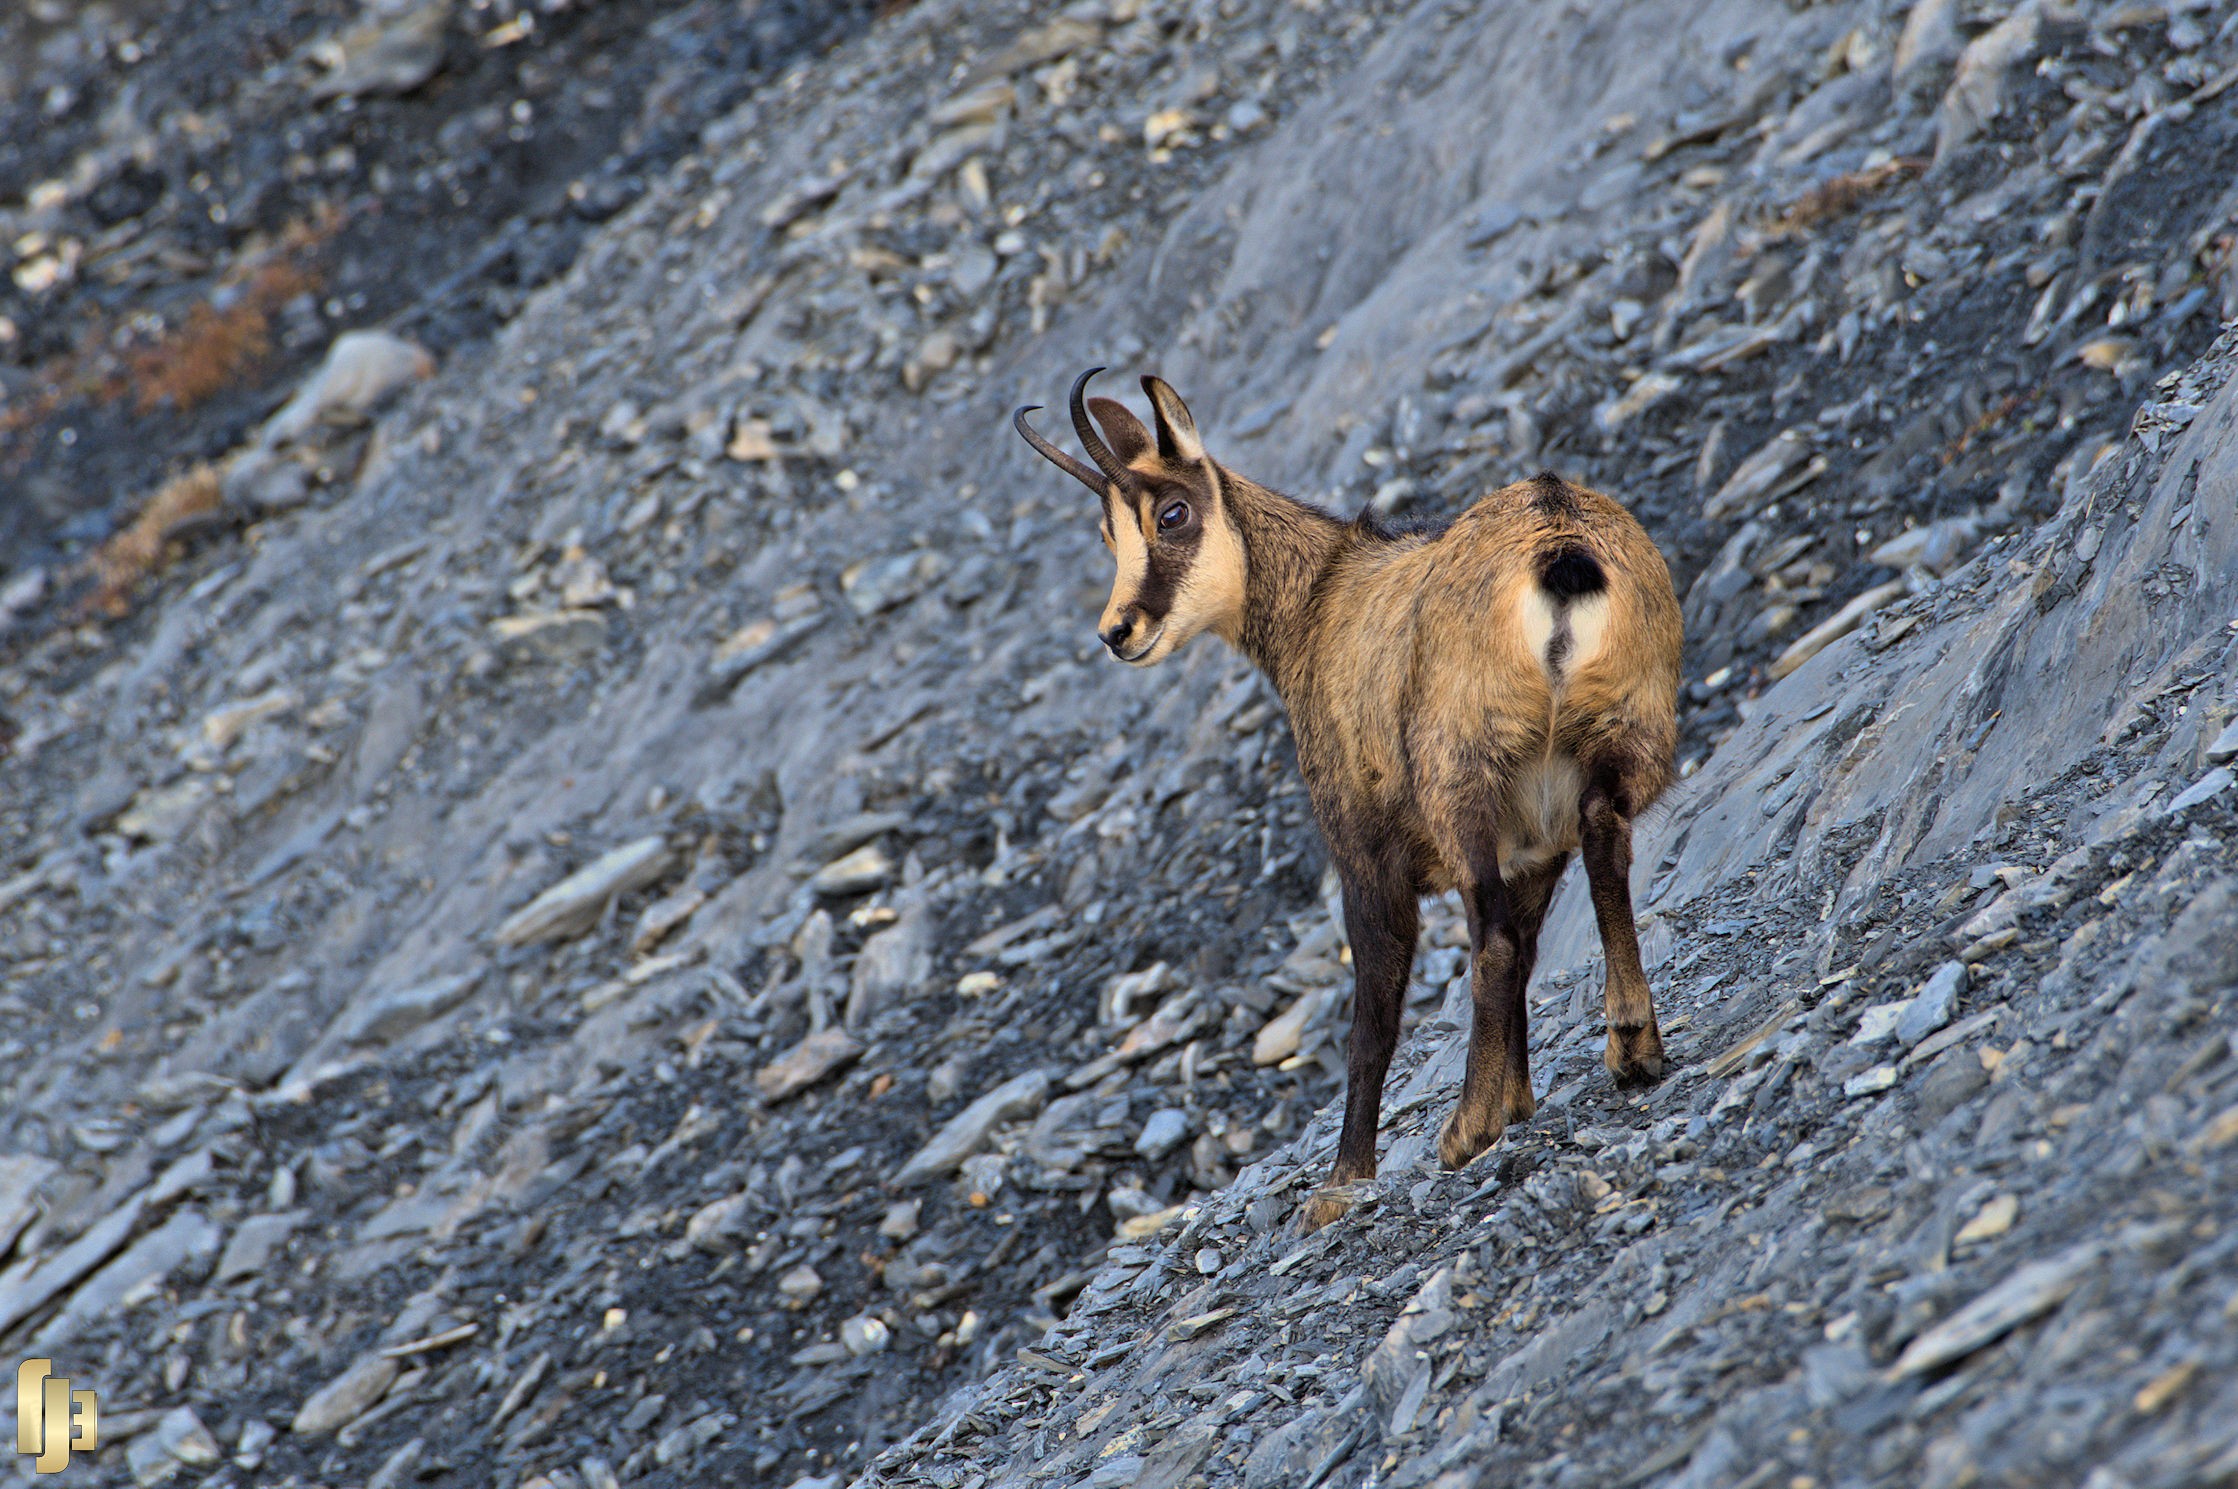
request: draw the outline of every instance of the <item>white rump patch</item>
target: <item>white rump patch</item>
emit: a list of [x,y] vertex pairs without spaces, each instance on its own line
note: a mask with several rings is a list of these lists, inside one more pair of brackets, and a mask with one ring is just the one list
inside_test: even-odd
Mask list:
[[1564,664],[1566,669],[1572,669],[1594,657],[1600,649],[1607,629],[1609,609],[1607,595],[1604,591],[1576,598],[1567,605],[1567,617],[1571,631],[1571,646]]
[[1529,651],[1546,665],[1549,646],[1562,611],[1548,594],[1534,585],[1524,590],[1518,619]]
[[1604,591],[1561,602],[1535,585],[1524,592],[1518,619],[1528,648],[1552,678],[1558,680],[1597,654],[1604,640],[1608,619],[1608,599]]

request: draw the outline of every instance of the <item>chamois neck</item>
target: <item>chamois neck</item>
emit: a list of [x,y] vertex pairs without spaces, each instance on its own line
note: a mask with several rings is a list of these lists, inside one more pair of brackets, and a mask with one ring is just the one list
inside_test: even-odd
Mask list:
[[1243,618],[1236,644],[1268,677],[1279,693],[1287,699],[1301,669],[1315,595],[1339,554],[1356,539],[1352,526],[1330,513],[1231,475],[1225,487],[1245,553],[1245,590]]

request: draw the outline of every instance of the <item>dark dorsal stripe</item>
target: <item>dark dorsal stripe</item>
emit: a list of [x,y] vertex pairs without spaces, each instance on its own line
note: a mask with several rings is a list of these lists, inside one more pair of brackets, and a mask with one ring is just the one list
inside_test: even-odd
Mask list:
[[1551,516],[1577,516],[1578,512],[1572,488],[1562,478],[1550,471],[1542,471],[1530,478],[1528,484],[1533,487],[1532,506],[1540,513]]

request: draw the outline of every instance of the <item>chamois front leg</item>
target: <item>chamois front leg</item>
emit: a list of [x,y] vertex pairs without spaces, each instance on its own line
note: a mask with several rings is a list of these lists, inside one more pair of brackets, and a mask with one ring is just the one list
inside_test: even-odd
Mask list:
[[1602,942],[1606,969],[1605,1013],[1608,1027],[1605,1063],[1620,1087],[1643,1085],[1660,1079],[1665,1069],[1664,1051],[1640,954],[1629,883],[1632,859],[1631,822],[1617,791],[1598,779],[1580,795],[1581,848]]
[[[1412,964],[1419,919],[1415,885],[1403,876],[1389,871],[1352,873],[1340,870],[1346,926],[1352,953],[1355,984],[1347,1055],[1348,1079],[1346,1110],[1330,1187],[1375,1177],[1381,1093],[1399,1033],[1406,987]],[[1308,1231],[1319,1229],[1345,1214],[1350,1202],[1324,1193],[1308,1201],[1302,1222]]]

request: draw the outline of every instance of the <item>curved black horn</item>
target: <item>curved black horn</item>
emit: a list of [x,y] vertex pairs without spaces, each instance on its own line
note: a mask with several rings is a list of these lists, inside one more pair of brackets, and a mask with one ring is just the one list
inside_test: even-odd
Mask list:
[[1091,378],[1106,369],[1099,366],[1087,370],[1076,379],[1069,396],[1071,416],[1076,432],[1097,466],[1111,482],[1124,489],[1133,486],[1133,475],[1110,449],[1090,419],[1084,404],[1084,391]]
[[1094,470],[1038,434],[1027,422],[1027,414],[1040,410],[1039,404],[1020,407],[1014,415],[1013,424],[1017,432],[1041,455],[1101,496],[1107,494],[1106,484]]

